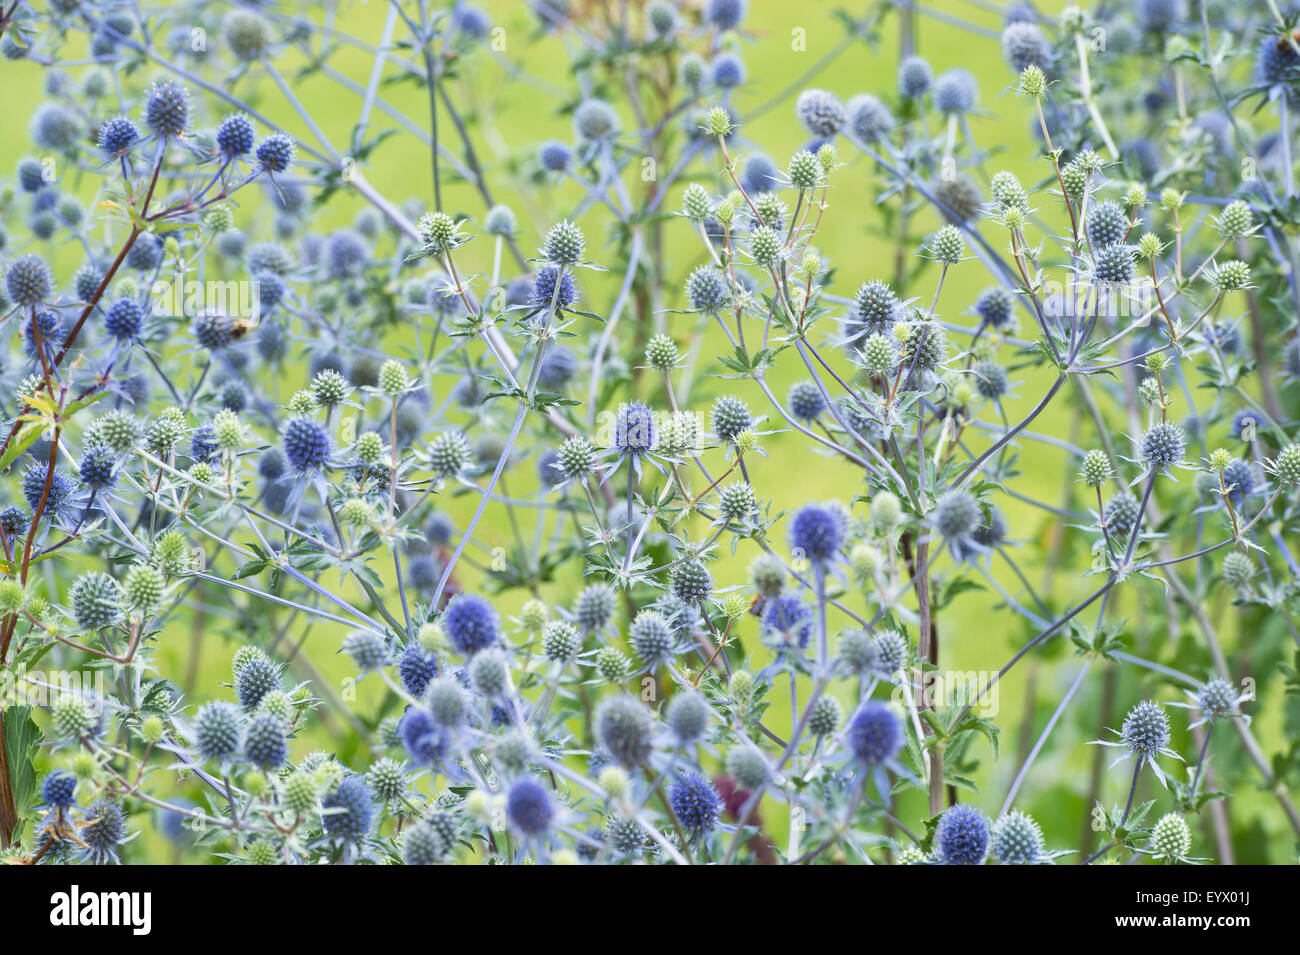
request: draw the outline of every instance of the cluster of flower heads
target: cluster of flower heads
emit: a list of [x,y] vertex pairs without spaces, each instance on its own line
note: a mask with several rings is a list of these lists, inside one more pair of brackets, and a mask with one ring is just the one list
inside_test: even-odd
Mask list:
[[[11,332],[0,370],[8,391],[0,489],[0,664],[16,672],[93,662],[113,680],[53,695],[20,758],[41,774],[20,802],[27,838],[1,831],[6,853],[39,863],[143,861],[139,831],[153,828],[195,857],[251,864],[492,862],[1037,864],[1134,858],[1191,863],[1212,755],[1237,740],[1286,819],[1298,818],[1279,779],[1300,767],[1262,757],[1207,604],[1220,597],[1262,633],[1256,668],[1294,648],[1278,613],[1298,592],[1286,528],[1296,517],[1300,448],[1291,440],[1300,367],[1296,249],[1287,110],[1300,101],[1296,18],[1265,26],[1247,71],[1194,75],[1190,18],[1179,2],[1048,18],[1012,3],[999,32],[1014,108],[1030,121],[1030,148],[1000,169],[974,139],[983,105],[998,98],[969,71],[906,55],[889,90],[797,89],[779,118],[747,120],[751,12],[744,0],[646,4],[630,34],[558,0],[531,1],[531,42],[579,41],[651,91],[624,101],[585,64],[564,134],[482,162],[457,105],[465,59],[489,69],[493,16],[470,3],[405,22],[431,50],[427,83],[462,142],[433,140],[433,195],[393,198],[320,129],[276,60],[289,47],[329,58],[311,23],[271,8],[199,9],[213,47],[199,52],[123,3],[22,14],[0,39],[5,56],[46,72],[11,188],[0,200],[0,316]],[[1046,783],[1035,761],[1058,724],[1093,738],[1113,724],[1127,777],[1104,775],[1088,798],[1097,844],[1067,848],[1080,829],[1033,802]],[[1007,669],[1055,638],[1078,651],[1068,692],[1015,706],[1042,735],[1023,763],[995,765],[1000,719],[984,713]],[[844,190],[871,190],[897,237],[897,268],[861,273],[859,250],[835,247]],[[377,115],[403,115],[384,99],[381,61],[364,96],[354,151],[386,150]],[[553,216],[538,233],[492,197],[520,178]],[[244,77],[283,99],[292,137],[217,75]],[[1124,716],[1080,705],[1107,667],[1123,668]],[[1240,96],[1283,125],[1255,142],[1223,108]],[[778,122],[800,128],[803,145],[779,165],[758,144]],[[442,193],[448,169],[472,184],[480,208],[464,213]],[[1117,82],[1137,57],[1165,64],[1149,90]],[[1191,720],[1170,721],[1156,677],[1181,685]],[[631,170],[664,148],[677,157],[633,191]],[[353,202],[351,224],[322,231],[317,210]],[[62,66],[73,33],[88,33],[91,63]],[[1155,612],[1121,622],[1111,601],[1121,591]],[[1167,617],[1176,599],[1199,629],[1171,639]],[[976,684],[953,692],[955,661],[982,660]],[[1150,776],[1164,787],[1152,802],[1134,798]],[[204,685],[214,653],[230,671]],[[871,25],[845,22],[850,47]],[[1104,26],[1110,53],[1085,38]]]

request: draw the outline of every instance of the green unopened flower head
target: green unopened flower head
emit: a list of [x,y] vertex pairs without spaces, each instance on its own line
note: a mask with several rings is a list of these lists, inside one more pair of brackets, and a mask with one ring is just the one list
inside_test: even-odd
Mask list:
[[1272,463],[1271,470],[1280,485],[1286,487],[1293,487],[1300,483],[1300,445],[1291,444],[1281,450]]
[[243,444],[243,430],[242,425],[237,414],[229,409],[223,409],[214,416],[212,424],[214,438],[219,448],[224,451],[237,451]]
[[670,370],[676,366],[679,356],[677,345],[668,335],[660,333],[653,336],[646,345],[646,360],[649,365],[657,370],[664,371]]
[[222,22],[222,37],[231,53],[239,60],[249,62],[259,59],[266,51],[271,41],[270,28],[266,20],[256,12],[239,8],[228,10]]
[[711,212],[712,198],[707,189],[699,183],[691,183],[684,189],[682,197],[682,211],[685,216],[695,221],[699,222],[708,218]]
[[565,440],[559,451],[559,466],[566,476],[572,478],[581,477],[591,472],[594,464],[595,456],[595,447],[583,436],[574,436]]
[[534,634],[540,632],[548,619],[549,612],[546,604],[541,600],[534,598],[527,601],[520,609],[520,621],[525,630]]
[[1256,571],[1255,563],[1249,555],[1239,551],[1234,551],[1227,554],[1223,559],[1221,570],[1223,578],[1230,586],[1238,588],[1244,587],[1250,582]]
[[823,261],[820,255],[813,250],[805,253],[794,270],[794,274],[800,281],[810,282],[823,272]]
[[212,234],[218,234],[230,230],[234,224],[233,214],[230,208],[223,204],[211,206],[205,213],[202,220],[205,229]]
[[585,235],[575,223],[566,220],[555,225],[547,234],[542,251],[544,257],[551,263],[561,266],[572,266],[581,262],[585,249]]
[[1028,208],[1028,198],[1023,186],[1013,172],[1003,170],[994,174],[990,182],[990,191],[995,201],[1004,213],[1007,207],[1014,207],[1026,212]]
[[68,739],[80,739],[90,734],[95,729],[96,721],[89,707],[81,697],[73,693],[60,693],[50,710],[55,731],[60,737]]
[[459,223],[450,215],[443,212],[431,212],[421,217],[417,224],[417,228],[426,246],[432,251],[442,252],[454,249],[459,239]]
[[427,653],[437,655],[445,653],[448,648],[448,641],[445,633],[441,625],[435,622],[430,622],[422,625],[417,634],[417,641],[422,649]]
[[1070,5],[1063,9],[1058,18],[1058,22],[1063,33],[1070,34],[1081,32],[1087,24],[1087,13],[1076,5]]
[[27,593],[25,587],[18,581],[12,578],[6,578],[0,582],[0,614],[5,616],[21,612],[27,601]]
[[755,263],[762,268],[768,268],[773,266],[780,260],[782,253],[782,240],[770,226],[759,226],[750,234],[749,252]]
[[1030,64],[1023,69],[1019,75],[1017,86],[1017,91],[1022,95],[1029,96],[1035,98],[1041,97],[1045,92],[1047,87],[1047,79],[1042,69],[1036,64]]
[[1229,260],[1218,265],[1210,277],[1210,281],[1218,292],[1223,293],[1243,289],[1249,287],[1251,279],[1250,265],[1240,260]]
[[615,647],[603,647],[597,654],[595,658],[595,667],[602,680],[610,684],[618,684],[626,680],[631,668],[628,658]]
[[734,621],[743,618],[748,612],[750,608],[750,602],[740,593],[729,593],[723,598],[722,611],[725,616]]
[[1221,472],[1226,469],[1233,460],[1232,455],[1229,451],[1223,448],[1216,448],[1209,456],[1208,460],[1209,466],[1214,472]]
[[172,529],[161,534],[154,542],[151,561],[165,576],[174,577],[187,573],[192,569],[194,562],[194,555],[187,540],[179,530]]
[[881,558],[880,551],[874,546],[864,543],[859,543],[853,547],[850,553],[850,566],[856,578],[864,582],[872,581],[881,566]]
[[410,383],[405,367],[399,362],[395,360],[387,360],[382,365],[379,372],[378,381],[379,389],[385,394],[391,397],[397,396],[406,391]]
[[837,152],[834,144],[830,142],[826,142],[821,145],[815,154],[819,164],[822,168],[823,176],[827,176],[835,166],[837,158]]
[[1173,212],[1179,210],[1185,202],[1186,194],[1172,187],[1167,187],[1160,193],[1160,205],[1163,210],[1167,212]]
[[347,500],[339,507],[338,514],[340,522],[345,526],[358,527],[370,524],[374,518],[374,511],[372,505],[363,498],[355,497]]
[[1087,169],[1076,159],[1066,164],[1061,170],[1061,180],[1066,196],[1073,200],[1078,200],[1082,198],[1086,190],[1089,177]]
[[1191,849],[1191,834],[1187,824],[1180,814],[1171,812],[1161,817],[1156,823],[1151,832],[1151,848],[1153,857],[1162,859],[1170,863],[1176,862],[1186,858]]
[[871,499],[870,510],[871,518],[876,527],[882,530],[889,530],[898,525],[902,519],[902,507],[899,498],[890,491],[880,491]]
[[805,190],[816,188],[824,179],[825,171],[815,155],[807,151],[799,151],[792,156],[788,164],[787,173],[791,183],[796,189]]
[[165,724],[162,718],[156,714],[146,717],[141,723],[138,730],[139,738],[144,742],[151,745],[159,742],[163,739],[165,732]]
[[776,230],[780,230],[784,227],[789,210],[786,204],[776,192],[765,192],[759,194],[755,200],[755,207],[762,222]]
[[698,96],[702,85],[706,69],[706,65],[701,57],[693,52],[687,52],[680,60],[678,66],[678,78],[682,86],[691,92],[693,96]]
[[1236,200],[1226,205],[1214,222],[1216,230],[1221,238],[1226,240],[1239,238],[1252,234],[1256,228],[1253,213],[1249,205],[1244,200]]
[[354,450],[357,458],[363,464],[372,465],[378,463],[384,454],[384,443],[378,432],[369,431],[361,434],[357,439]]
[[731,698],[738,702],[746,702],[752,699],[756,686],[755,677],[748,670],[734,670],[731,676],[728,688]]
[[719,510],[724,519],[733,522],[744,521],[753,513],[756,507],[755,495],[752,485],[745,481],[735,481],[723,487],[719,494]]
[[283,783],[283,798],[286,808],[292,813],[302,816],[308,814],[315,806],[319,789],[319,782],[314,772],[300,769],[290,775]]
[[562,663],[570,662],[581,650],[582,642],[577,630],[572,624],[562,620],[555,620],[546,624],[543,636],[543,650],[547,659]]
[[892,373],[898,366],[898,349],[893,338],[881,333],[870,335],[860,347],[859,358],[864,369],[871,374],[882,375]]
[[931,236],[927,249],[930,257],[945,265],[954,265],[960,260],[965,247],[965,243],[959,228],[947,224]]
[[1164,246],[1158,236],[1150,232],[1146,232],[1140,238],[1138,244],[1138,254],[1140,258],[1148,260],[1153,259],[1160,254]]
[[286,407],[291,416],[298,417],[308,416],[317,409],[317,400],[313,391],[303,389],[294,393],[289,400]]
[[623,768],[616,766],[607,766],[602,768],[597,778],[598,784],[611,799],[620,800],[626,795],[630,786],[630,779],[627,773]]
[[720,138],[728,136],[734,127],[731,117],[726,108],[715,106],[706,112],[702,126],[709,136]]
[[1080,468],[1080,478],[1087,485],[1093,487],[1099,487],[1111,477],[1113,470],[1109,456],[1103,451],[1099,449],[1093,449],[1086,454]]
[[123,588],[126,605],[148,613],[159,607],[165,588],[165,579],[161,570],[149,564],[136,564],[128,571],[124,579]]
[[1126,190],[1123,201],[1125,207],[1131,211],[1145,207],[1149,201],[1147,191],[1144,185],[1138,182],[1134,182],[1129,184]]
[[257,712],[262,713],[268,713],[274,716],[284,724],[288,724],[293,715],[294,703],[287,693],[282,690],[272,690],[264,695],[257,705]]
[[471,453],[468,441],[464,434],[459,431],[444,431],[435,438],[429,449],[429,458],[432,469],[441,476],[450,477],[459,473],[470,461]]
[[1159,404],[1163,402],[1164,398],[1158,378],[1152,377],[1147,377],[1142,380],[1139,385],[1137,390],[1138,396],[1141,400],[1151,404]]

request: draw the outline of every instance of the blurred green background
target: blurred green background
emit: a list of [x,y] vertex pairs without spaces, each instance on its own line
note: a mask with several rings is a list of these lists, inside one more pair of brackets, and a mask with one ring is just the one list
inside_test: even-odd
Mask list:
[[[571,124],[557,91],[574,88],[569,66],[580,45],[535,35],[533,17],[522,3],[483,3],[504,37],[504,51],[477,50],[462,61],[448,86],[470,129],[496,199],[516,210],[525,254],[581,199],[581,190],[572,183],[539,187],[526,175],[538,142],[571,139]],[[763,151],[780,165],[808,139],[794,118],[793,99],[803,85],[823,87],[843,98],[869,91],[893,102],[900,51],[898,19],[886,17],[877,43],[856,42],[804,84],[800,79],[844,38],[835,3],[752,3],[743,55],[749,78],[733,99],[743,125],[736,156]],[[1029,184],[1043,178],[1026,104],[1005,89],[1014,78],[998,52],[999,17],[974,3],[942,3],[979,27],[977,33],[919,14],[914,22],[917,48],[936,69],[965,66],[980,80],[980,111],[970,119],[975,140],[990,153],[989,169],[1010,168]],[[1099,748],[1084,745],[1101,734],[1104,667],[1097,667],[1036,764],[1016,805],[1039,818],[1051,848],[1082,848],[1088,839],[1086,799]],[[940,222],[928,211],[912,222],[909,237],[883,234],[877,198],[884,181],[846,143],[815,245],[835,267],[834,293],[849,296],[862,280],[891,277],[897,241],[912,249]],[[980,793],[962,795],[994,815],[1023,756],[1079,666],[1059,636],[999,684],[1002,755],[996,765],[984,744],[973,747]],[[158,670],[189,689],[195,701],[227,693],[230,656],[242,635],[219,592],[203,592],[190,603],[187,618],[174,620],[161,643]],[[944,668],[996,671],[1035,631],[986,588],[964,593],[938,617]],[[795,432],[764,438],[767,458],[750,460],[752,481],[777,509],[868,492],[857,470],[819,455]],[[1012,550],[1029,580],[1061,610],[1096,588],[1081,576],[1089,555],[1078,533],[1068,533],[1064,570],[1045,581],[1041,559],[1063,527],[1047,513],[1004,498],[999,501],[1017,544]],[[413,197],[432,205],[428,148],[400,130],[360,164],[365,177],[394,203]],[[361,107],[361,96],[320,73],[295,80],[304,57],[289,49],[276,62],[325,134],[345,154]],[[1231,801],[1240,861],[1292,860],[1286,823],[1269,795],[1242,784]],[[9,169],[30,150],[25,132],[32,107],[41,100],[44,70],[34,63],[0,63],[1,167]],[[1017,493],[1059,505],[1076,466],[1062,450],[1041,443],[1026,443],[1013,487]],[[610,275],[580,279],[587,308],[605,314],[613,300],[625,263],[608,259],[608,212],[599,206],[582,217],[591,255]],[[296,757],[317,746],[335,750],[356,769],[368,762],[351,727],[327,704],[294,747]],[[679,280],[705,259],[697,237],[683,219],[666,228],[667,308],[683,308]],[[335,694],[350,694],[351,666],[335,655],[343,630],[318,624],[306,636],[304,651]],[[272,82],[255,70],[231,89],[305,142],[312,138]],[[989,277],[972,259],[950,272],[937,308],[942,319],[960,322]],[[335,28],[369,44],[379,43],[387,10],[386,3],[346,3],[332,19]],[[1129,670],[1118,679],[1108,723],[1117,727],[1125,709],[1144,696],[1181,697]],[[404,81],[381,87],[383,101],[427,129],[428,101],[421,85]],[[1067,393],[1032,429],[1091,446]],[[156,32],[201,25],[215,38],[223,6],[192,9],[179,3],[151,24]],[[243,198],[235,221],[254,241],[270,237],[271,215],[259,190]],[[373,60],[369,51],[341,42],[328,61],[332,69],[364,87]],[[481,221],[483,202],[443,164],[444,207]],[[758,389],[700,376],[690,404],[703,411],[717,393],[740,392],[761,412],[769,411]],[[365,204],[353,193],[337,193],[314,220],[321,232],[348,224]],[[1021,370],[1006,415],[1015,422],[1038,400],[1050,378]],[[1279,746],[1281,707],[1267,695],[1254,710],[1256,731],[1267,752]],[[725,547],[714,574],[720,586],[746,583],[745,567],[758,550],[748,545],[733,556]],[[172,852],[158,833],[146,832],[129,850],[134,861],[169,859]],[[501,508],[492,507],[478,532],[487,547],[508,543],[509,527]],[[356,711],[373,726],[383,687],[370,680],[357,689]],[[543,593],[553,605],[566,605],[581,586],[577,566]],[[462,250],[465,271],[490,273],[491,244],[480,240]],[[769,375],[778,396],[805,374],[792,353]],[[46,248],[65,283],[80,264],[79,250],[67,244]],[[512,495],[531,496],[537,486],[531,461],[506,473]],[[1100,793],[1107,805],[1124,799],[1128,772],[1119,768],[1104,775]],[[683,346],[693,338],[696,317],[669,313],[667,328]],[[721,166],[713,158],[693,166],[694,177],[725,192]],[[770,659],[757,642],[757,619],[745,618],[738,626],[759,667]],[[211,125],[228,108],[196,90],[200,121]],[[476,502],[470,495],[442,503],[463,528]],[[789,724],[784,689],[776,689],[771,713],[777,733]],[[929,299],[937,272],[930,268],[903,292]],[[305,362],[290,366],[280,394],[307,384]],[[911,826],[925,814],[923,802],[908,795],[899,814]],[[1213,752],[1234,767],[1236,739],[1224,731]],[[705,359],[726,349],[722,336],[711,326],[701,348]],[[122,81],[135,91],[159,71],[149,63]],[[771,804],[766,813],[774,834],[784,841],[784,808]],[[1124,591],[1113,604],[1112,621],[1133,613],[1133,595]],[[1198,824],[1194,854],[1213,855],[1209,828]],[[499,599],[504,614],[516,611],[528,594],[514,590]],[[1180,711],[1173,711],[1179,751],[1191,750]],[[995,561],[997,578],[1014,593],[1022,592],[1013,575]],[[443,115],[443,141],[459,153],[459,144]],[[1090,502],[1074,487],[1068,506],[1086,510]],[[653,398],[656,391],[645,382],[626,390]],[[476,575],[463,566],[460,583],[473,590]],[[625,101],[618,104],[625,128],[635,125]],[[1162,798],[1148,776],[1144,777],[1145,796]],[[395,125],[377,110],[373,129]],[[81,175],[79,192],[88,198],[92,180]],[[998,247],[1003,238],[985,225],[984,233]],[[396,355],[404,342],[397,336],[386,345]],[[793,31],[803,31],[804,49],[796,49]],[[643,184],[627,177],[635,199]],[[624,336],[632,333],[631,312],[624,319]],[[953,571],[946,558],[938,573]]]

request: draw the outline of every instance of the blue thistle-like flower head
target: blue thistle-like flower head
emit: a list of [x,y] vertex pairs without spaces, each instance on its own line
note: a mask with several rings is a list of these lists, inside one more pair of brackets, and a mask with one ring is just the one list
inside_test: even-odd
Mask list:
[[744,19],[747,12],[748,0],[709,0],[706,15],[709,22],[719,30],[735,30]]
[[216,132],[216,144],[222,156],[228,159],[240,157],[248,154],[253,147],[254,137],[254,129],[248,117],[241,113],[234,113],[223,119]]
[[802,92],[797,99],[795,105],[796,116],[805,129],[813,136],[823,140],[830,139],[843,128],[848,119],[848,114],[844,106],[837,97],[827,91],[819,89],[809,89]]
[[620,406],[617,413],[613,447],[621,454],[639,455],[651,450],[656,446],[657,440],[656,424],[653,412],[644,404],[637,400]]
[[930,64],[923,57],[912,55],[904,58],[900,64],[898,72],[898,87],[900,95],[906,99],[918,99],[929,91],[933,78],[933,73]]
[[256,709],[266,695],[282,689],[283,684],[281,667],[260,653],[241,665],[235,675],[235,689],[241,706],[250,711]]
[[741,182],[746,192],[753,197],[762,193],[776,190],[779,186],[780,170],[770,158],[761,154],[756,154],[748,157],[742,165]]
[[1132,754],[1146,760],[1152,759],[1168,746],[1170,739],[1170,728],[1167,715],[1160,705],[1152,701],[1142,701],[1131,709],[1125,717],[1120,733],[1122,741]]
[[[560,312],[578,301],[578,292],[570,270],[551,264],[545,264],[538,269],[531,293],[531,305],[538,308],[549,309],[554,301],[556,310]],[[556,286],[557,273],[559,277],[559,288],[557,293]]]
[[16,258],[11,262],[6,272],[5,280],[8,297],[13,303],[25,307],[30,307],[47,299],[54,290],[53,274],[48,265],[42,257],[33,253],[27,253]]
[[29,526],[26,515],[21,508],[11,505],[0,510],[0,529],[9,537],[25,533]]
[[805,647],[811,634],[812,626],[812,616],[809,605],[794,594],[783,594],[765,602],[762,619],[762,627],[765,633],[787,648]]
[[507,795],[506,808],[507,819],[514,828],[526,836],[534,837],[542,835],[549,828],[555,817],[555,808],[550,796],[545,788],[532,779],[522,778],[513,783]]
[[373,814],[373,800],[362,776],[351,775],[341,780],[335,789],[322,800],[322,825],[326,834],[349,842],[359,842],[368,834]]
[[450,601],[440,622],[454,647],[463,654],[469,656],[496,643],[499,633],[499,617],[488,600],[475,594],[461,593]]
[[234,705],[223,701],[217,701],[205,705],[196,713],[194,742],[200,756],[205,760],[229,760],[239,751],[242,727],[240,714]]
[[22,492],[30,508],[35,511],[39,505],[43,495],[45,499],[44,509],[46,514],[58,515],[69,503],[74,490],[74,485],[64,472],[56,467],[50,480],[48,492],[44,491],[49,467],[46,463],[37,462],[28,467],[24,474],[22,484]]
[[145,122],[159,136],[180,136],[184,134],[189,123],[190,105],[188,92],[177,84],[168,81],[153,85],[147,93],[145,107]]
[[711,65],[711,75],[714,85],[722,89],[732,89],[743,84],[746,76],[744,63],[738,56],[728,53],[723,53],[716,57]]
[[105,800],[99,800],[87,810],[89,822],[80,828],[79,835],[86,847],[86,854],[90,861],[100,864],[116,860],[118,848],[126,839],[126,825],[124,813],[119,805]]
[[1182,461],[1185,453],[1186,439],[1182,429],[1177,425],[1170,422],[1160,422],[1146,432],[1142,438],[1141,449],[1143,458],[1153,472],[1163,473]]
[[138,143],[140,137],[138,129],[133,122],[124,117],[114,117],[107,120],[100,126],[98,140],[100,150],[108,159],[114,159],[127,153]]
[[141,305],[133,299],[123,298],[112,303],[105,313],[104,326],[106,332],[112,337],[121,341],[132,341],[139,337],[144,321],[144,311]]
[[797,512],[791,524],[790,539],[792,548],[802,552],[811,561],[823,564],[835,558],[843,547],[844,527],[839,516],[832,509],[819,505],[807,505]]
[[935,80],[933,87],[933,99],[936,107],[944,114],[961,114],[970,112],[975,106],[978,89],[974,76],[967,69],[955,67],[946,71]]
[[540,146],[538,155],[541,165],[547,170],[553,172],[562,172],[566,170],[572,158],[572,151],[569,146],[561,142],[552,140],[545,142]]
[[936,831],[935,843],[939,856],[946,865],[977,865],[983,863],[987,853],[990,835],[988,818],[980,809],[964,803],[958,803],[945,810]]
[[398,661],[398,672],[404,686],[408,693],[417,698],[423,695],[430,681],[440,673],[436,656],[424,652],[417,643],[408,643]]
[[610,758],[623,767],[629,769],[637,767],[647,759],[652,751],[654,731],[654,720],[647,707],[631,696],[626,693],[604,699],[596,709],[595,722],[597,739]]
[[864,765],[871,766],[884,762],[892,758],[902,746],[903,740],[902,728],[898,716],[886,704],[867,701],[855,712],[846,730],[848,745],[855,758]]
[[41,790],[44,803],[51,808],[63,810],[73,805],[77,786],[77,778],[72,774],[61,771],[54,771],[47,775],[43,781]]
[[288,750],[284,726],[279,717],[269,712],[264,712],[253,717],[246,728],[243,745],[244,756],[254,765],[263,770],[277,769],[288,760]]
[[318,470],[327,463],[332,452],[332,443],[328,431],[320,424],[307,418],[297,418],[290,421],[283,434],[283,447],[286,458],[296,471],[301,472]]
[[257,147],[256,156],[261,168],[270,173],[279,173],[287,170],[293,159],[296,147],[293,139],[285,133],[274,133],[265,138]]
[[1042,862],[1044,854],[1043,836],[1040,827],[1031,817],[1018,811],[1013,811],[999,819],[992,829],[992,855],[999,863],[1011,865],[1027,865]]
[[428,765],[436,763],[444,758],[450,750],[452,740],[447,728],[437,723],[425,708],[413,706],[406,711],[400,722],[399,733],[402,743],[415,765]]
[[722,807],[721,795],[712,781],[696,773],[684,772],[677,776],[669,789],[669,801],[675,815],[685,828],[692,832],[705,832],[715,827]]
[[115,460],[113,454],[106,448],[93,446],[84,453],[78,469],[78,475],[81,482],[97,492],[112,487],[116,480]]

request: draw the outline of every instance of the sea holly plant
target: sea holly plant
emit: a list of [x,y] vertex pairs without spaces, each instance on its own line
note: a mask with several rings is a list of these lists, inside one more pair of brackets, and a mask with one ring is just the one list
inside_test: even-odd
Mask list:
[[[1300,22],[1285,5],[1101,4],[1048,16],[1025,4],[970,4],[959,13],[873,2],[823,15],[731,0],[628,2],[610,17],[568,2],[250,6],[17,0],[0,11],[11,126],[0,206],[0,391],[0,844],[12,865],[196,862],[227,864],[1035,864],[1284,862],[1297,838],[1297,568],[1300,216],[1292,148],[1300,90]],[[979,75],[943,61],[979,43],[988,55]]]

